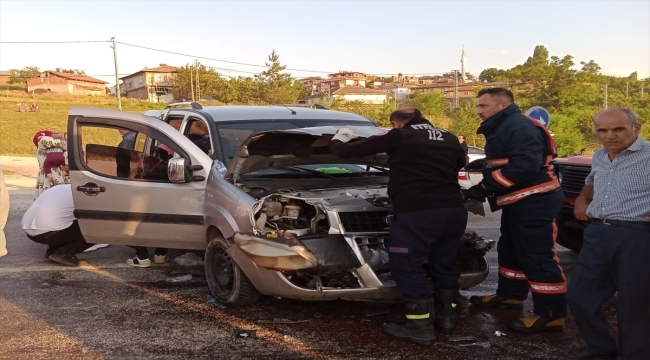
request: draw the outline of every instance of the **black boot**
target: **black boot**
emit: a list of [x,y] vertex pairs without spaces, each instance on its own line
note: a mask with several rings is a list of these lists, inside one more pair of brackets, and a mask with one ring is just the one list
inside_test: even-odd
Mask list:
[[435,303],[435,325],[441,332],[446,333],[452,332],[455,326],[456,307],[456,294],[457,290],[453,289],[440,289],[436,292]]
[[386,323],[383,328],[385,332],[394,337],[413,342],[420,345],[430,346],[435,339],[433,321],[433,314],[432,299],[408,299],[404,299],[406,309],[405,309],[407,321],[403,324]]

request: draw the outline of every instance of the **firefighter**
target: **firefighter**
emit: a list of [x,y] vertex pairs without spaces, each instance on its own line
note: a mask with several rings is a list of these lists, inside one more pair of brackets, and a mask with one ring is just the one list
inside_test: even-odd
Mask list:
[[559,182],[553,172],[552,159],[556,157],[554,140],[542,123],[523,114],[515,103],[512,92],[503,88],[488,88],[478,92],[476,104],[478,114],[483,121],[477,130],[477,134],[484,134],[487,140],[485,151],[486,157],[482,172],[484,177],[480,183],[467,190],[466,197],[484,201],[487,197],[492,211],[502,210],[501,221],[501,236],[498,243],[499,280],[496,294],[485,296],[472,296],[469,301],[476,306],[521,309],[529,291],[533,294],[534,314],[511,321],[509,325],[511,329],[522,332],[563,331],[567,307],[565,297],[567,285],[555,248],[556,225],[554,219],[559,214],[563,201]]
[[[390,119],[393,129],[384,133],[354,141],[354,133],[349,129],[339,129],[329,145],[331,151],[341,158],[355,158],[387,152],[390,175],[388,190],[394,212],[389,235],[389,264],[394,280],[402,292],[406,310],[406,321],[403,325],[391,323],[384,325],[384,331],[392,336],[424,345],[429,345],[435,340],[434,324],[443,331],[449,332],[454,328],[455,307],[454,303],[459,284],[459,274],[456,263],[461,238],[465,230],[468,216],[464,206],[457,177],[459,169],[465,165],[465,154],[455,136],[447,131],[434,127],[416,108],[403,108],[392,113]],[[428,262],[430,281],[423,265]],[[435,290],[435,312],[431,280]]]

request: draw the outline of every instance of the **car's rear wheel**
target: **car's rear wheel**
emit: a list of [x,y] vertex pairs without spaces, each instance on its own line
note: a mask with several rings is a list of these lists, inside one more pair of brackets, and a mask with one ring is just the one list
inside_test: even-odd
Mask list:
[[222,237],[216,236],[210,242],[206,250],[205,261],[205,270],[209,288],[216,300],[223,303],[240,306],[248,305],[254,303],[260,299],[261,295],[240,268],[230,256],[227,252],[229,245]]

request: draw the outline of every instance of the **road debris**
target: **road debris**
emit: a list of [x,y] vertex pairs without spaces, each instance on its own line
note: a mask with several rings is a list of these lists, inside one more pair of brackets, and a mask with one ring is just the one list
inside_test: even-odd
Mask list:
[[167,282],[183,282],[191,280],[193,278],[191,274],[187,274],[187,275],[172,277],[166,279]]
[[502,336],[506,336],[507,334],[504,333],[499,331],[495,331],[494,335],[498,337]]
[[190,252],[187,253],[182,255],[175,258],[174,258],[173,262],[181,266],[187,267],[194,266],[202,266],[203,264],[203,260],[199,256],[194,253]]
[[478,340],[476,337],[472,336],[451,336],[453,337],[449,337],[448,340],[450,342],[477,342]]
[[235,332],[235,337],[240,338],[255,338],[256,336],[256,330],[239,330]]
[[458,344],[457,346],[465,347],[470,346],[480,346],[484,348],[488,348],[492,345],[489,344],[491,343],[486,341],[487,342],[478,342],[474,343]]
[[364,309],[364,314],[366,317],[377,316],[375,315],[385,314],[390,312],[390,310],[388,306],[383,306],[385,307],[376,307],[368,308]]

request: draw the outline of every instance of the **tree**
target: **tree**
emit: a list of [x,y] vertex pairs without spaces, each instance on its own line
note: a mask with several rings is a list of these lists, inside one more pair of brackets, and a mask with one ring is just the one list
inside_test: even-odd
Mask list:
[[501,69],[493,68],[489,68],[484,70],[479,74],[478,80],[484,82],[492,82],[500,80],[506,77],[506,71]]
[[481,121],[476,112],[476,101],[473,97],[472,99],[465,101],[456,109],[451,109],[449,113],[452,120],[451,125],[448,130],[457,135],[461,134],[465,136],[468,145],[483,147],[485,143],[485,136],[476,134],[477,129],[480,125]]
[[294,103],[300,96],[304,94],[304,87],[289,74],[283,72],[287,67],[281,64],[277,53],[274,48],[272,52],[268,57],[268,62],[265,63],[267,69],[259,74],[255,75],[255,81],[258,85],[258,98],[263,102],[269,104],[281,104]]
[[409,107],[413,107],[419,109],[426,118],[433,118],[443,116],[449,108],[449,102],[444,97],[443,93],[432,93],[416,92],[409,95],[405,105]]
[[58,72],[75,74],[80,75],[86,75],[85,71],[84,70],[72,69],[56,68],[55,71]]
[[27,66],[20,70],[16,69],[9,69],[10,77],[9,84],[26,84],[28,79],[38,76],[42,73],[37,66]]

